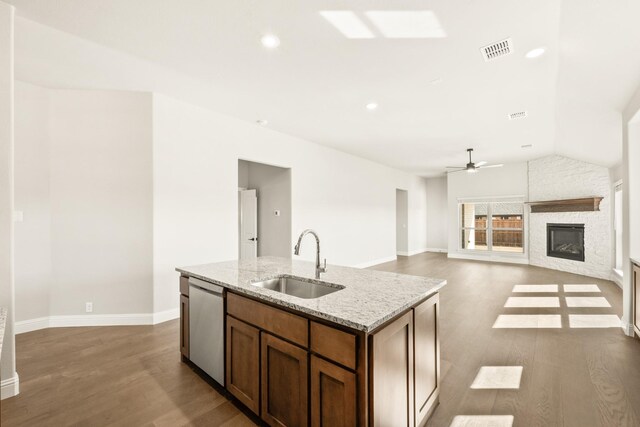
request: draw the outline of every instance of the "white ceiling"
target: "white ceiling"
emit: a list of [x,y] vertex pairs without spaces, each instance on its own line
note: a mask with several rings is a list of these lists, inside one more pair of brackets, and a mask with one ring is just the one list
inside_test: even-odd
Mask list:
[[[513,162],[558,153],[611,167],[621,161],[620,112],[640,81],[640,26],[635,22],[640,14],[640,2],[636,0],[455,0],[341,1],[321,0],[245,0],[223,1],[191,0],[4,0],[17,6],[16,74],[19,79],[54,87],[157,90],[248,121],[267,119],[271,128],[423,176],[442,174],[445,166],[466,163],[466,147],[476,148],[476,161]],[[367,25],[366,10],[431,10],[448,36],[443,38],[399,39],[384,38],[374,28],[375,39],[346,39],[318,13],[327,10],[354,10]],[[514,53],[485,63],[478,48],[508,37],[514,42]],[[259,40],[266,33],[276,34],[282,42],[279,48],[267,51]],[[544,57],[527,59],[523,54],[539,45],[548,48]],[[506,114],[527,110],[528,118],[509,122]],[[380,104],[378,109],[370,112],[364,106],[371,101]],[[532,143],[533,149],[520,148]]]

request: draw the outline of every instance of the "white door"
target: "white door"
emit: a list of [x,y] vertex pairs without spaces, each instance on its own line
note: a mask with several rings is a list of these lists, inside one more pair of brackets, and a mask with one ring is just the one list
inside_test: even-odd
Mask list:
[[256,189],[251,190],[240,190],[240,231],[239,235],[240,241],[239,247],[241,260],[257,258],[257,200]]

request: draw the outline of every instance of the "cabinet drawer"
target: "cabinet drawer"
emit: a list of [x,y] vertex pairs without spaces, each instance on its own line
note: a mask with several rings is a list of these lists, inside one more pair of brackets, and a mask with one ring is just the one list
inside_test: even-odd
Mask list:
[[308,320],[304,318],[250,299],[229,292],[227,296],[227,313],[239,319],[256,326],[261,329],[272,333],[304,347],[308,347]]
[[189,296],[189,284],[188,282],[189,278],[185,276],[181,276],[180,279],[180,292],[182,295]]
[[311,321],[310,326],[310,347],[312,351],[351,369],[356,369],[356,336],[352,334],[318,323]]

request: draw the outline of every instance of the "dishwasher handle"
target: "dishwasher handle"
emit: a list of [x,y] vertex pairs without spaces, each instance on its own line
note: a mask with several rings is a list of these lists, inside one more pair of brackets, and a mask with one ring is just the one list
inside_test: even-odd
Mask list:
[[215,284],[211,283],[195,278],[189,277],[189,285],[200,289],[205,292],[219,296],[223,296],[223,287]]

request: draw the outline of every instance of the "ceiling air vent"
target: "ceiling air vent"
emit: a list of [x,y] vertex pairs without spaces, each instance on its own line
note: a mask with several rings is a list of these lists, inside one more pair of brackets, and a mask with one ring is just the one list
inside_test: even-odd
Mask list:
[[519,111],[521,112],[516,112],[508,114],[508,116],[509,120],[513,120],[525,118],[527,116],[527,112],[525,111]]
[[481,48],[481,52],[486,62],[493,60],[499,57],[507,55],[512,53],[513,49],[512,39],[508,38],[503,40]]

